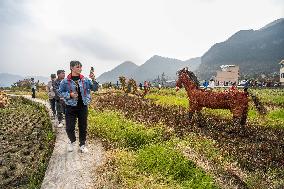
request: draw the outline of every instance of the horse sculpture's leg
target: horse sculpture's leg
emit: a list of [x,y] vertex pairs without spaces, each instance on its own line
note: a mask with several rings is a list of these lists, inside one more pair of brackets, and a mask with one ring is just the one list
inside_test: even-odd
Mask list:
[[203,127],[205,124],[204,120],[200,111],[197,111],[197,123],[199,127]]
[[242,108],[238,106],[239,107],[236,107],[232,110],[231,111],[233,114],[233,124],[235,127],[239,127],[241,124],[242,117],[243,113],[243,108]]
[[247,116],[248,108],[246,107],[243,112],[241,117],[241,121],[240,122],[241,126],[245,126],[247,118]]

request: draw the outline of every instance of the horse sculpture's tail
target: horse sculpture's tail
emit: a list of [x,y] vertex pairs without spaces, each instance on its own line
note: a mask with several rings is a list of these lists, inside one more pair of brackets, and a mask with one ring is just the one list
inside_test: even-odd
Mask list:
[[252,98],[252,99],[257,110],[261,115],[263,115],[267,114],[267,111],[263,104],[261,103],[259,98],[255,95],[250,93],[248,93]]

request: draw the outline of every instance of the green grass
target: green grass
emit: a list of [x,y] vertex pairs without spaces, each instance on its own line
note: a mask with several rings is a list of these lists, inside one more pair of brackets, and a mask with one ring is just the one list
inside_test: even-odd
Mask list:
[[114,160],[112,175],[112,179],[117,180],[119,187],[124,188],[207,188],[217,188],[214,184],[212,178],[199,168],[197,168],[193,162],[185,158],[179,149],[175,148],[174,142],[170,141],[163,141],[162,136],[165,129],[163,125],[157,125],[150,128],[132,121],[128,120],[118,112],[110,111],[105,111],[101,112],[96,110],[90,109],[89,116],[89,133],[92,135],[96,135],[112,144],[117,143],[119,148],[115,150],[115,153],[111,156]]
[[282,105],[284,105],[284,97],[283,99],[284,94],[284,90],[282,89],[249,89],[249,90],[252,94],[256,94],[261,100],[264,103],[268,103],[273,104],[277,106]]
[[149,128],[142,124],[135,123],[125,118],[118,113],[113,111],[107,111],[101,112],[91,109],[89,112],[89,130],[91,134],[94,134],[111,142],[116,142],[119,146],[137,149],[143,145],[151,143],[160,141],[162,138],[163,128],[159,127]]
[[120,188],[129,189],[137,188],[166,189],[181,189],[187,187],[182,187],[182,185],[177,181],[168,178],[159,173],[155,174],[147,172],[146,171],[142,172],[137,166],[137,160],[138,154],[134,151],[130,151],[119,149],[120,150],[115,150],[115,152],[111,154],[112,158],[113,166],[116,168],[111,173],[111,179],[116,181],[116,188]]
[[177,146],[182,150],[186,148],[191,148],[195,150],[197,152],[204,155],[206,158],[218,164],[223,165],[227,162],[235,161],[230,157],[224,157],[219,149],[216,144],[216,141],[197,134],[195,133],[190,133],[182,140],[178,140],[177,142]]
[[159,89],[154,89],[152,90],[151,88],[150,94],[168,95],[178,96],[183,97],[187,97],[187,94],[184,88],[182,88],[178,91],[177,92],[175,88],[168,88],[166,89],[157,90]]
[[164,96],[166,95],[153,94],[149,94],[145,96],[147,99],[151,99],[155,101],[155,103],[160,104],[158,105],[172,106],[172,105],[185,107],[186,109],[189,105],[189,102],[187,98],[185,97],[183,97],[171,95]]
[[145,146],[137,151],[130,151],[121,149],[117,150],[111,155],[114,160],[115,172],[112,172],[112,179],[118,180],[118,188],[169,188],[173,189],[192,188],[209,188],[207,189],[217,188],[214,183],[212,178],[199,168],[196,167],[194,163],[184,157],[178,150],[174,149],[174,145],[167,143],[162,144],[161,143]]
[[268,125],[274,127],[280,128],[284,128],[284,109],[275,109],[277,110],[273,110],[268,113],[266,121],[266,125]]
[[167,143],[162,144],[155,144],[150,146],[146,146],[146,147],[138,151],[137,162],[137,166],[140,172],[146,172],[151,173],[155,175],[159,175],[160,174],[165,177],[171,180],[178,181],[182,187],[187,188],[216,188],[211,177],[207,176],[201,169],[197,168],[193,162],[185,158],[178,150],[174,149],[174,145]]

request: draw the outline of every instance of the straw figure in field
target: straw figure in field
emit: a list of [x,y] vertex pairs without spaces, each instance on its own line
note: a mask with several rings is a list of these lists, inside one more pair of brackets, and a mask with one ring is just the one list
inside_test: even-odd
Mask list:
[[1,91],[0,92],[0,108],[4,108],[8,106],[9,104],[9,99],[7,95],[5,95],[7,94]]
[[[178,72],[178,79],[176,83],[176,88],[177,92],[183,85],[187,93],[190,106],[189,109],[189,118],[190,120],[195,112],[198,116],[198,124],[202,123],[201,113],[200,112],[203,107],[214,109],[229,109],[233,115],[234,124],[240,124],[242,127],[246,124],[248,109],[249,96],[250,94],[247,92],[236,90],[231,90],[227,91],[219,92],[210,91],[198,88],[200,85],[197,78],[194,73],[184,68]],[[253,101],[257,109],[260,114],[265,114],[266,110],[257,97],[251,94]]]
[[[132,89],[132,93],[135,94],[137,94],[137,85],[135,80],[131,78],[130,80],[129,78],[128,85],[129,86],[131,86],[127,88],[130,88]],[[130,90],[129,92],[131,92]]]
[[126,78],[124,76],[120,76],[119,79],[119,80],[121,84],[121,88],[124,92],[126,88]]

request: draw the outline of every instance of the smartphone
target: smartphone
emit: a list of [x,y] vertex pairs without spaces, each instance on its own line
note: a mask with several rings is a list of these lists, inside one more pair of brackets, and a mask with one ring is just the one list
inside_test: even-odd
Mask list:
[[94,75],[94,67],[91,67],[90,72],[90,77],[93,73]]

